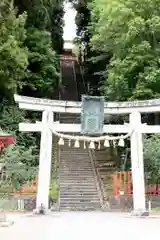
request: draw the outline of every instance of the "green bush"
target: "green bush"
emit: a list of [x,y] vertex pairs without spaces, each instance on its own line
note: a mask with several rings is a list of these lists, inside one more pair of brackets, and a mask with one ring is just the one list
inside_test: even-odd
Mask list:
[[155,134],[151,136],[144,139],[144,165],[145,173],[147,181],[153,184],[158,184],[160,180],[160,146],[159,148],[160,142],[160,134]]
[[56,185],[54,181],[52,181],[50,185],[50,188],[49,195],[51,199],[58,200],[59,194],[59,187],[57,186]]

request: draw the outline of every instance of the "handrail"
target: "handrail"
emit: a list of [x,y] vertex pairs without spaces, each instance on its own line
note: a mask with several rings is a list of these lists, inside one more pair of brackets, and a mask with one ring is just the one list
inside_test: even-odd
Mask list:
[[104,190],[103,185],[101,180],[100,175],[95,165],[95,155],[93,154],[94,152],[94,150],[90,149],[88,149],[89,154],[91,162],[94,175],[95,179],[96,179],[96,183],[97,189],[98,190],[101,204],[101,207],[103,207],[104,203]]

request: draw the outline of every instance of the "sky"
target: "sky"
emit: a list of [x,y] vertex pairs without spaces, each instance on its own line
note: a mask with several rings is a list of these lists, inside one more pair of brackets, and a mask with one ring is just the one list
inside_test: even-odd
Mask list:
[[63,36],[64,40],[73,40],[75,38],[76,34],[76,26],[75,21],[76,11],[71,7],[73,6],[69,3],[65,3],[65,7],[64,22],[65,20],[64,32]]

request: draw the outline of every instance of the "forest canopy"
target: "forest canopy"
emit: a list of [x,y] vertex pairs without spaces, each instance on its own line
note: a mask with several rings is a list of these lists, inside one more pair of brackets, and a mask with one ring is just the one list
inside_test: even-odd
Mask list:
[[14,147],[8,148],[1,154],[1,161],[6,161],[6,165],[10,163],[15,169],[20,162],[27,169],[38,166],[39,137],[41,136],[31,133],[23,134],[18,131],[18,126],[19,122],[29,121],[33,121],[39,117],[40,114],[19,110],[13,99],[14,93],[30,96],[41,97],[54,98],[58,87],[60,75],[59,62],[59,54],[62,50],[63,44],[63,0],[58,1],[52,0],[46,0],[42,1],[38,0],[1,0],[0,3],[0,109],[0,116],[1,128],[10,134],[14,135],[16,139],[16,143]]
[[151,0],[120,0],[80,0],[76,1],[72,0],[71,1],[77,10],[76,22],[77,26],[78,42],[83,54],[85,59],[83,63],[86,75],[86,81],[90,81],[92,86],[99,86],[101,90],[101,94],[104,94],[107,100],[120,101],[141,99],[160,98],[160,59],[159,61],[160,53],[160,0],[149,1]]

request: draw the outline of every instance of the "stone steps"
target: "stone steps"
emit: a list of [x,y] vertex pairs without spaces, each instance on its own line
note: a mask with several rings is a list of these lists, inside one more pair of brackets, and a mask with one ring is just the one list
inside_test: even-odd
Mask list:
[[116,162],[116,158],[115,160],[110,150],[111,149],[105,148],[107,149],[103,148],[100,150],[96,149],[93,154],[94,154],[95,163],[97,171],[101,180],[101,186],[103,190],[103,194],[104,204],[109,201],[107,200],[112,196],[113,192],[113,174],[116,170],[115,168]]
[[66,173],[62,175],[60,175],[61,180],[62,179],[68,177],[68,181],[69,180],[77,179],[78,176],[79,180],[81,180],[85,179],[85,180],[89,179],[93,179],[93,176],[87,176],[83,174],[82,176],[79,172],[79,174],[75,174],[74,170],[73,172],[69,172],[73,174],[72,175],[71,177],[68,172],[66,175]]
[[[83,191],[85,194],[85,192],[89,193],[90,192],[95,192],[95,186],[90,186],[88,187],[87,183],[85,187],[84,183],[83,185],[80,186],[79,184],[79,189],[77,189],[77,185],[74,185],[73,187],[73,185],[70,187],[69,188],[67,184],[67,186],[65,185],[61,185],[61,190],[63,190],[63,192],[68,191],[68,192],[72,190],[72,193],[73,191],[75,195],[76,192],[80,192]],[[81,187],[83,187],[83,190],[82,189],[81,191]]]
[[[71,178],[72,177],[68,177],[68,175],[64,176],[59,178],[62,180],[66,180],[66,176],[67,177],[67,181],[65,181],[66,184],[70,184],[74,182],[75,185],[75,183],[80,184],[86,182],[87,182],[87,185],[89,181],[91,183],[95,183],[95,181],[93,180],[93,176],[91,179],[91,177],[89,178],[85,178],[87,177],[83,178],[81,177],[77,175],[78,176]],[[77,179],[78,177],[78,181]]]
[[[83,193],[74,192],[74,191],[69,193],[65,192],[62,194],[60,194],[61,198],[62,196],[64,200],[65,198],[67,199],[74,200],[72,199],[77,199],[80,201],[83,199],[88,199],[92,200],[90,198],[92,197],[94,199],[96,198],[98,201],[99,197],[93,192],[90,194],[86,193],[88,192],[81,194]],[[82,199],[78,199],[79,197]]]
[[94,193],[96,192],[89,192],[87,191],[82,193],[81,191],[75,191],[71,190],[73,191],[67,191],[65,192],[64,190],[63,195],[64,197],[65,195],[68,196],[68,195],[73,196],[73,198],[80,195],[84,197],[88,197],[92,195],[92,196],[96,196],[98,195]]
[[[75,169],[77,168],[74,169],[69,171],[69,170],[64,170],[64,172],[59,175],[61,176],[68,175],[68,172],[70,174],[71,173],[76,175],[80,174],[79,175],[83,174],[83,176],[88,176],[86,175],[90,173],[91,169],[85,169],[84,171],[81,169],[77,169],[79,168]],[[65,166],[63,165],[60,166],[65,168]],[[78,174],[75,174],[75,172],[77,172],[78,170]],[[69,169],[69,167],[67,168]]]
[[95,202],[97,203],[92,202],[88,203],[90,202],[86,203],[87,202],[79,204],[74,203],[70,204],[66,202],[67,203],[61,203],[61,206],[60,211],[68,211],[66,210],[73,211],[87,211],[94,210],[92,211],[99,210],[100,210],[100,208],[99,203]]
[[100,205],[97,200],[95,201],[81,201],[81,202],[79,201],[75,202],[77,201],[72,201],[68,200],[68,202],[65,198],[65,201],[62,201],[61,199],[60,204],[62,208],[62,206],[65,207],[63,206],[69,207],[71,208],[76,206],[82,208],[82,207],[86,208],[86,206],[94,207],[95,204],[99,210],[100,209]]
[[[76,141],[71,141],[71,147],[68,146],[68,140],[64,140],[64,145],[60,146],[59,153],[59,172],[60,194],[60,211],[76,211],[74,210],[82,211],[100,209],[101,207],[99,193],[97,188],[97,184],[88,150],[83,148],[83,143],[80,143],[80,148],[74,148],[74,142]],[[65,87],[63,92],[61,95],[61,100],[70,100],[77,101],[76,94],[77,89],[76,86],[76,79],[74,78],[73,71],[69,66],[67,70],[65,67],[61,66],[63,71],[62,72],[62,83]],[[80,119],[80,114],[66,113],[60,113],[60,123],[80,123],[81,117]]]
[[[69,195],[70,196],[62,195],[64,196],[60,196],[64,198],[59,201],[63,202],[67,201],[66,200],[70,202],[76,202],[74,201],[78,202],[82,202],[86,201],[87,203],[87,201],[92,202],[96,201],[97,202],[99,198],[98,197],[98,196],[93,195],[89,195],[85,197],[82,195],[75,195],[77,196]],[[91,199],[92,196],[92,201]]]
[[[90,171],[91,167],[90,169],[90,166],[84,164],[84,165],[83,167],[83,163],[76,162],[76,164],[70,164],[69,162],[69,164],[65,162],[64,164],[64,162],[60,164],[65,167],[69,167],[70,170],[76,170],[78,171],[76,172],[85,170],[88,171],[86,170]],[[68,168],[64,169],[64,170],[68,170],[66,169]]]
[[[85,184],[89,185],[89,183],[93,183],[92,184],[96,182],[91,178],[89,179],[82,179],[82,178],[77,180],[78,177],[79,179],[79,176],[78,176],[75,178],[71,179],[71,176],[69,180],[68,178],[68,175],[65,177],[61,178],[60,177],[61,181],[65,180],[65,185],[71,185],[73,183],[75,186],[75,183],[79,185],[82,184],[87,183]],[[66,179],[67,177],[67,181]]]
[[[82,180],[84,181],[80,180],[74,180],[74,186],[80,187],[86,184],[88,187],[88,188],[93,185],[95,185],[95,181],[93,180],[88,181],[90,180]],[[71,185],[69,184],[73,183],[73,181],[69,181],[63,178],[63,179],[60,179],[60,181],[64,181],[63,180],[65,181],[65,185],[64,183],[65,187],[67,185]]]
[[96,180],[94,174],[88,150],[81,148],[76,149],[74,148],[69,148],[67,144],[63,144],[65,145],[60,147],[60,163],[59,167],[60,189],[60,211],[69,210],[71,211],[76,210],[80,211],[85,210],[91,210],[100,209],[101,207],[100,203],[100,199],[96,184]]
[[90,188],[84,187],[82,191],[82,189],[83,185],[79,186],[77,186],[73,188],[74,187],[70,188],[65,188],[62,186],[61,190],[62,190],[60,194],[66,193],[75,195],[81,193],[79,194],[83,194],[81,195],[85,194],[83,195],[88,194],[88,195],[91,194],[91,195],[95,194],[95,186],[94,188]]
[[[91,201],[97,199],[99,199],[98,195],[95,193],[89,194],[88,195],[86,191],[86,194],[82,193],[84,194],[76,192],[76,194],[74,194],[71,192],[67,194],[67,192],[64,193],[60,195],[64,197],[63,198],[62,200],[65,199],[69,199],[71,201],[76,199],[76,200],[80,201],[84,199],[89,199]],[[78,197],[81,197],[81,199],[78,199]],[[90,199],[92,196],[92,200]],[[72,199],[69,198],[72,197]]]
[[76,205],[80,207],[84,206],[85,208],[85,205],[89,205],[92,206],[92,204],[96,204],[100,210],[100,205],[98,201],[98,199],[92,199],[94,198],[90,199],[92,198],[84,199],[77,199],[79,198],[75,199],[68,198],[64,198],[60,200],[60,207],[61,205],[61,204],[70,206],[71,207],[76,204]]

